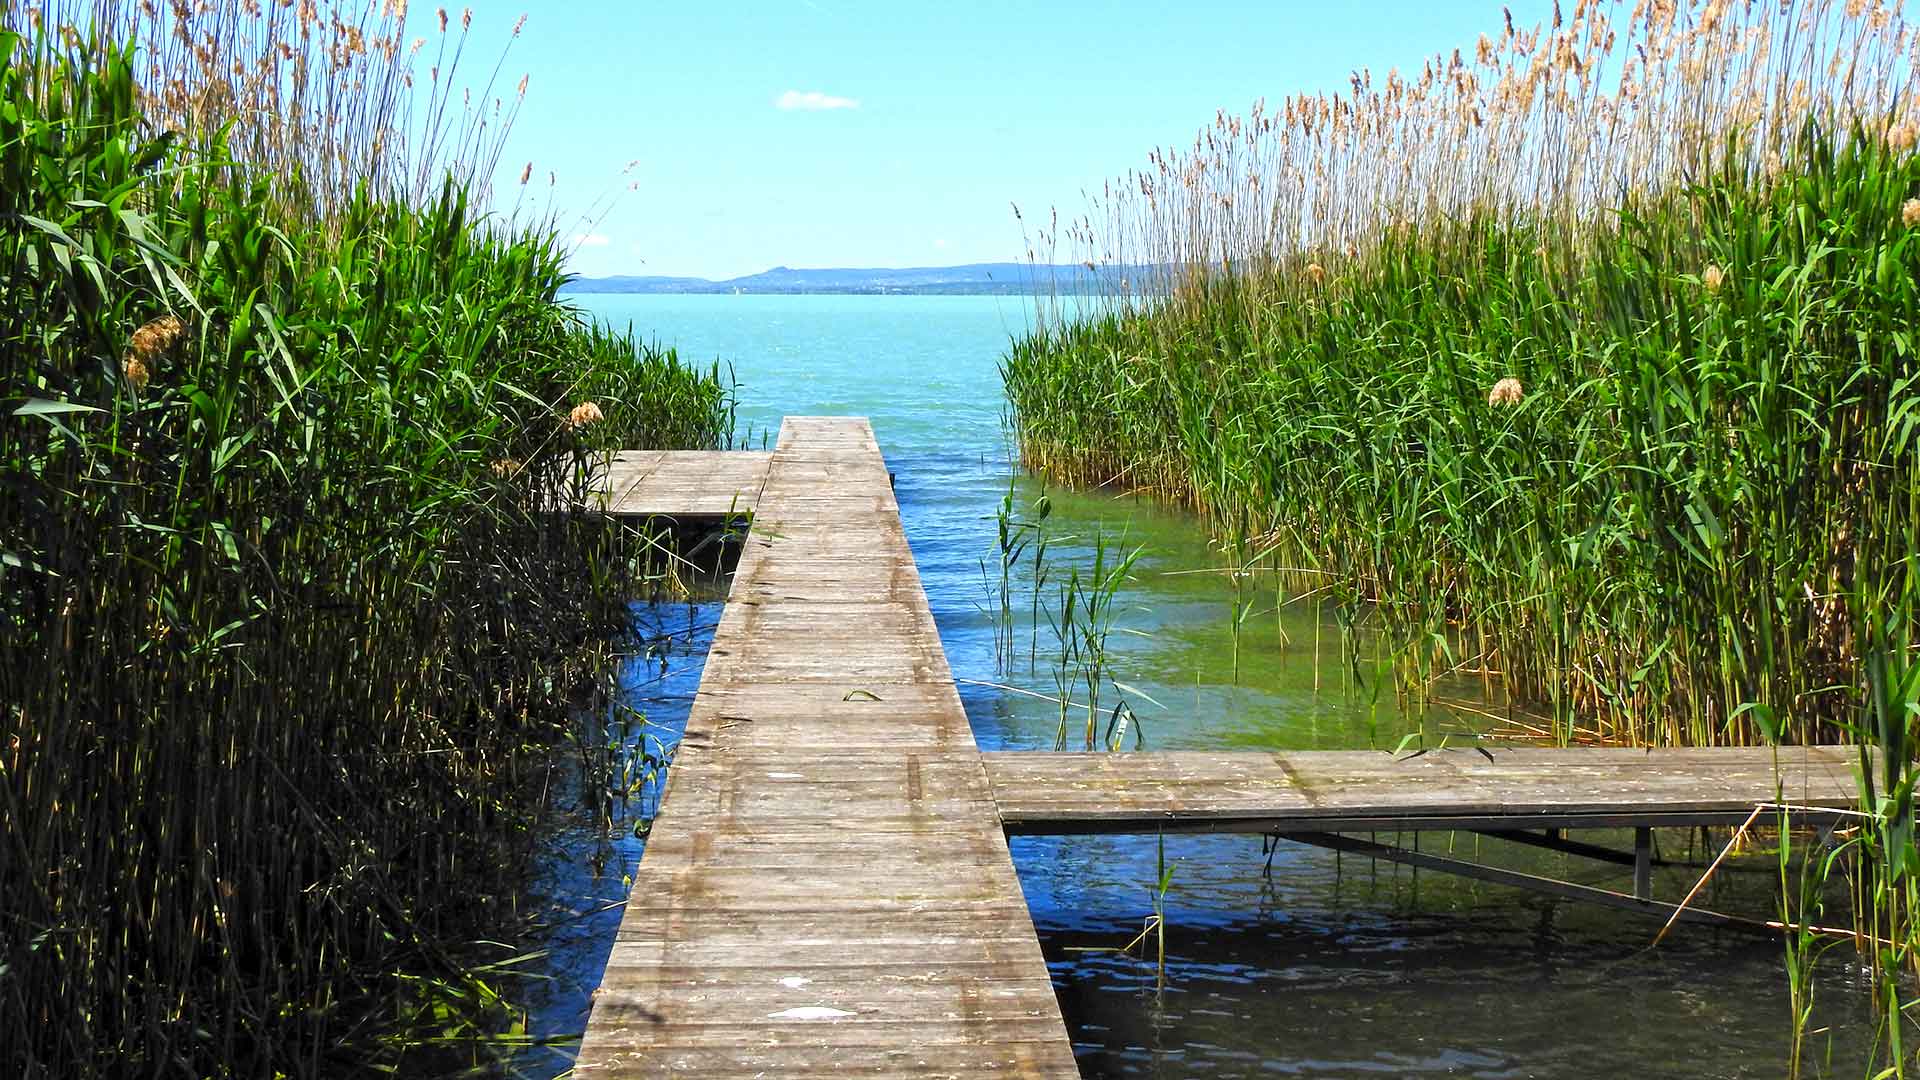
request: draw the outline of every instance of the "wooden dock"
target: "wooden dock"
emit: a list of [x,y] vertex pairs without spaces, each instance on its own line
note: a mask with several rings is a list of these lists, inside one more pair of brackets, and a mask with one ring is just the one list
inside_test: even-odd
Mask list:
[[[1535,891],[1665,919],[1775,932],[1778,924],[1655,899],[1652,889],[1655,827],[1744,826],[1761,806],[1776,806],[1797,824],[1833,824],[1858,805],[1857,751],[1850,747],[1716,748],[1595,748],[1469,747],[1395,755],[1376,751],[1053,753],[992,753],[984,755],[1004,827],[1010,835],[1251,833]],[[1634,868],[1631,893],[1562,881],[1349,834],[1468,832]],[[1631,851],[1568,839],[1566,830],[1633,830]],[[1778,823],[1780,812],[1767,812],[1766,824]]]
[[770,470],[771,452],[623,451],[613,455],[604,468],[604,485],[600,494],[607,512],[620,516],[719,518],[744,517],[753,514]]
[[983,754],[1003,823],[1010,834],[1236,832],[1270,834],[1442,830],[1585,829],[1741,824],[1760,803],[1782,802],[1804,807],[1851,808],[1857,804],[1857,753],[1849,747],[1716,748],[1647,749],[1494,747],[1449,749],[1397,755],[1375,751],[1235,752],[995,753]]
[[[615,514],[753,520],[575,1066],[582,1076],[1077,1076],[1069,1040],[1005,840],[1006,834],[1253,832],[1658,915],[1765,928],[1759,923],[1651,899],[1654,827],[1738,824],[1776,800],[1809,809],[1801,819],[1826,822],[1858,805],[1850,748],[1668,750],[1464,748],[1426,752],[986,753],[977,750],[944,656],[873,432],[863,418],[788,418],[772,453],[631,453],[614,458],[604,502]],[[1635,867],[1633,895],[1521,874],[1353,834],[1467,830]],[[1564,829],[1631,828],[1632,852],[1567,840]]]
[[[581,1076],[1078,1075],[1060,1012],[977,752],[898,515],[886,467],[866,420],[788,418],[753,499],[754,519],[575,1067]],[[728,461],[725,501],[700,484],[635,482],[622,488],[623,513],[725,513],[757,465]],[[645,475],[670,479],[690,475],[674,461]]]

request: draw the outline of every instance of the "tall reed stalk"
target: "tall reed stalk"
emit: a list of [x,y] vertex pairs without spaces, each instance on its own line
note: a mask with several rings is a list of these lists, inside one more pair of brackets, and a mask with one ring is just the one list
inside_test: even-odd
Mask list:
[[1199,506],[1222,531],[1341,584],[1411,656],[1438,641],[1471,641],[1511,694],[1620,742],[1754,742],[1766,714],[1789,739],[1833,739],[1861,700],[1853,582],[1904,572],[1904,562],[1863,551],[1860,538],[1900,532],[1910,474],[1919,179],[1908,107],[1913,30],[1890,10],[1859,4],[1641,4],[1617,30],[1612,5],[1580,3],[1566,21],[1483,39],[1476,51],[1436,59],[1417,78],[1356,76],[1351,96],[1291,99],[1279,114],[1220,120],[1185,154],[1154,153],[1150,169],[1113,186],[1063,238],[1088,258],[1146,275],[1077,319],[1053,319],[1011,351],[1003,368],[1025,462],[1054,478],[1156,489]]
[[[1913,1033],[1900,978],[1920,958],[1913,814],[1915,725],[1920,713],[1916,426],[1920,424],[1920,183],[1913,71],[1920,30],[1878,0],[1644,0],[1632,7],[1583,0],[1531,30],[1507,26],[1410,74],[1355,72],[1349,94],[1303,96],[1213,123],[1186,150],[1153,152],[1146,167],[1106,187],[1083,217],[1033,236],[1034,258],[1050,262],[1063,244],[1117,288],[1051,308],[1002,365],[1024,462],[1044,475],[1079,483],[1123,483],[1191,502],[1233,541],[1272,553],[1366,617],[1410,690],[1458,645],[1515,700],[1543,704],[1560,734],[1636,744],[1857,741],[1866,821],[1849,841],[1858,859],[1860,943],[1872,956],[1894,1076]],[[1812,953],[1800,948],[1791,967],[1800,987]]]
[[[13,13],[0,37],[0,666],[0,1071],[12,1076],[330,1075],[396,1064],[395,1027],[444,1014],[446,1003],[420,997],[473,984],[457,945],[493,926],[511,899],[499,885],[525,849],[523,794],[578,716],[594,721],[609,643],[625,632],[640,550],[603,519],[576,511],[597,455],[611,446],[720,446],[731,433],[731,395],[716,375],[590,326],[555,299],[566,273],[552,232],[491,222],[472,204],[466,156],[383,141],[351,116],[269,147],[259,108],[272,92],[226,101],[212,68],[185,70],[184,114],[145,78],[173,45],[113,36],[113,19],[62,26]],[[314,5],[267,5],[292,64],[333,63],[335,102],[367,74],[308,21]],[[235,17],[229,5],[161,5],[198,30]],[[424,186],[398,180],[410,152],[435,163]]]

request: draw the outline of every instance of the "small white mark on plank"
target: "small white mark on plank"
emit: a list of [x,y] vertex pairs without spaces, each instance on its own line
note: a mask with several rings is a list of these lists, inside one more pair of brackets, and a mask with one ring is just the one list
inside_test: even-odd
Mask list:
[[768,1019],[803,1020],[823,1020],[836,1019],[855,1015],[854,1012],[821,1006],[809,1006],[793,1008],[769,1014]]

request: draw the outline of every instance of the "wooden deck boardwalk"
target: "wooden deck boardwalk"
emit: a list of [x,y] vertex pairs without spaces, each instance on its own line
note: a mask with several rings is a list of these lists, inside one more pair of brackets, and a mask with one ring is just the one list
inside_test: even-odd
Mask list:
[[[993,802],[901,525],[884,462],[865,420],[789,418],[765,466],[753,522],[575,1067],[581,1076],[1078,1075],[1067,1035]],[[635,483],[624,489],[623,512],[685,513],[720,502],[698,490]],[[735,478],[754,466],[728,461]]]
[[[1651,900],[1652,828],[1737,823],[1774,800],[1843,812],[1857,805],[1854,752],[1844,747],[1767,750],[1456,749],[1398,756],[1377,752],[979,753],[973,740],[903,531],[886,466],[865,419],[788,418],[772,453],[623,453],[609,471],[606,507],[616,514],[708,518],[752,514],[752,523],[575,1066],[581,1076],[1077,1076],[1070,1043],[1005,840],[1006,834],[1254,832],[1640,911],[1710,922],[1760,924]],[[1521,874],[1346,834],[1465,829],[1635,866],[1633,895]],[[1632,827],[1633,853],[1565,840],[1560,829]]]
[[[1665,918],[1775,932],[1779,925],[1654,898],[1655,827],[1744,826],[1764,804],[1785,807],[1790,818],[1804,824],[1831,824],[1859,805],[1857,750],[1846,747],[1628,749],[1630,748],[1455,748],[1399,756],[1375,751],[1253,752],[991,753],[984,756],[1003,824],[1009,834],[1184,833],[1253,833]],[[1568,882],[1350,834],[1467,831],[1633,868],[1632,893]],[[1634,838],[1631,852],[1565,838],[1565,830],[1630,829]]]
[[1446,749],[1413,755],[1366,751],[1251,752],[987,753],[984,758],[1003,823],[1010,834],[1235,832],[1275,833],[1448,830],[1577,829],[1740,824],[1761,804],[1777,801],[1809,808],[1851,809],[1858,804],[1857,753],[1846,747],[1644,749],[1495,747]]
[[772,457],[771,452],[623,451],[614,455],[606,466],[605,511],[622,516],[695,517],[745,517],[754,512],[767,477]]

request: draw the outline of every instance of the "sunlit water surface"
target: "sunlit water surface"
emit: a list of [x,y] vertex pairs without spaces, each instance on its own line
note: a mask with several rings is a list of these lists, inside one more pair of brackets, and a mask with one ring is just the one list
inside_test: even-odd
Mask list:
[[[1152,838],[1016,838],[1011,846],[1084,1074],[1091,1076],[1779,1077],[1785,1068],[1789,1006],[1780,944],[1731,932],[1688,929],[1649,949],[1655,925],[1627,914],[1285,844],[1267,858],[1258,837],[1169,838],[1165,984],[1151,962],[1118,953],[1151,911],[1158,853]],[[1030,315],[1025,299],[978,297],[586,296],[576,300],[601,319],[678,346],[683,358],[730,362],[740,384],[743,442],[770,441],[783,415],[867,415],[891,468],[908,537],[977,739],[983,749],[1050,749],[1060,726],[1054,704],[982,684],[1005,684],[1054,695],[1049,628],[1019,624],[1013,658],[995,650],[996,515],[1010,479],[997,360]],[[1411,725],[1367,667],[1343,665],[1337,629],[1308,603],[1275,609],[1271,583],[1242,582],[1240,632],[1234,633],[1235,592],[1203,530],[1187,517],[1132,498],[1053,492],[1051,574],[1091,566],[1094,535],[1141,555],[1119,605],[1116,666],[1148,749],[1393,748]],[[607,844],[589,822],[560,819],[532,898],[553,905],[543,979],[520,993],[536,1037],[580,1032],[644,841],[629,835]],[[691,703],[719,607],[713,602],[636,610],[636,619],[672,646],[627,670],[629,702],[648,717],[647,733],[670,744]],[[1859,1076],[1874,1029],[1844,950],[1834,951],[1818,979],[1814,1070]],[[1625,871],[1484,839],[1427,835],[1422,845],[1610,888],[1631,888]],[[1773,915],[1765,863],[1716,879],[1707,895],[1720,910]],[[572,1049],[563,1042],[523,1057],[535,1075],[564,1070]],[[1675,866],[1656,874],[1657,895],[1682,895],[1699,871]],[[1483,686],[1467,678],[1439,686],[1440,698],[1485,705]],[[1444,709],[1425,718],[1428,731],[1473,719]],[[1024,513],[1042,489],[1020,477],[1014,499]],[[1661,836],[1669,856],[1688,856],[1686,836]],[[1020,584],[1013,606],[1030,612],[1031,593]]]

